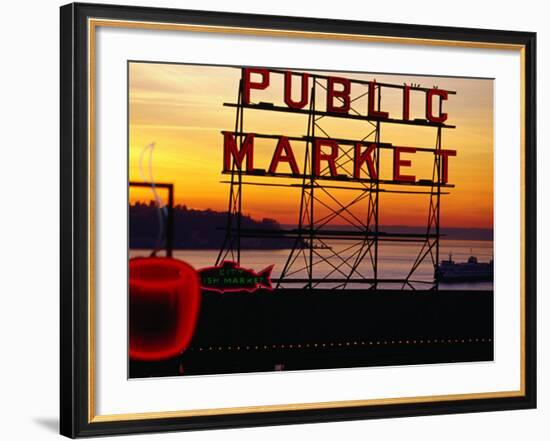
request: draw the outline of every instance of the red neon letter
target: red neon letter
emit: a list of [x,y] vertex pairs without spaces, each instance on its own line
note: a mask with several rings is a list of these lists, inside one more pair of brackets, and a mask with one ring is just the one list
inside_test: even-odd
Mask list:
[[442,164],[442,175],[440,181],[442,184],[446,184],[448,181],[448,157],[451,156],[456,156],[457,152],[454,150],[438,150],[434,153],[441,156]]
[[292,101],[292,79],[293,73],[290,71],[285,71],[285,80],[284,85],[285,91],[284,96],[284,100],[286,104],[289,108],[297,109],[301,109],[307,105],[308,101],[309,93],[308,84],[309,76],[307,73],[299,74],[302,78],[301,87],[301,96],[300,101]]
[[[244,78],[243,91],[243,100],[245,105],[250,104],[250,89],[257,89],[261,90],[265,89],[269,86],[270,80],[269,69],[251,68],[245,68],[243,74]],[[259,74],[262,78],[260,82],[251,82],[251,74]]]
[[409,147],[395,147],[394,149],[393,180],[403,182],[415,182],[416,178],[414,175],[402,175],[400,171],[400,167],[411,167],[411,160],[402,160],[400,155],[403,153],[415,153],[417,148]]
[[254,135],[253,133],[247,133],[245,139],[241,146],[240,151],[236,144],[234,133],[223,131],[224,137],[224,171],[231,171],[231,155],[233,158],[233,163],[240,171],[242,168],[242,162],[246,156],[246,171],[249,172],[253,171]]
[[405,84],[403,91],[403,120],[408,121],[410,118],[410,86]]
[[377,179],[377,174],[372,155],[377,145],[374,143],[370,143],[365,151],[361,154],[362,142],[356,142],[354,152],[355,152],[354,169],[354,178],[359,179],[361,178],[361,169],[362,165],[366,162],[370,179]]
[[[388,112],[380,111],[380,109],[376,110],[375,108],[376,86],[376,81],[369,81],[368,100],[368,116],[380,118],[384,118],[384,119],[388,118],[389,114]],[[380,95],[380,86],[378,86],[379,90]]]
[[[337,174],[336,164],[335,161],[338,156],[338,152],[339,148],[338,144],[334,141],[329,139],[315,139],[314,150],[314,176],[321,176],[320,164],[323,160],[328,162],[328,166],[330,170],[330,175],[336,178]],[[321,148],[323,146],[327,146],[331,148],[331,153],[329,154],[322,153]]]
[[[275,173],[279,162],[288,162],[290,166],[293,175],[299,175],[299,170],[291,147],[288,138],[284,136],[281,136],[278,142],[270,165],[267,173]],[[282,156],[283,151],[286,155]]]
[[[344,78],[328,77],[327,84],[327,112],[344,113],[348,113],[350,109],[350,94],[351,84],[349,80]],[[343,85],[343,90],[339,91],[334,90],[335,83]],[[334,106],[334,98],[338,98],[342,105],[343,106]]]
[[426,119],[432,122],[437,123],[442,123],[447,120],[448,116],[447,114],[440,111],[440,116],[433,116],[433,96],[435,95],[440,97],[440,104],[442,104],[442,100],[447,100],[448,96],[447,91],[438,89],[430,89],[426,94]]

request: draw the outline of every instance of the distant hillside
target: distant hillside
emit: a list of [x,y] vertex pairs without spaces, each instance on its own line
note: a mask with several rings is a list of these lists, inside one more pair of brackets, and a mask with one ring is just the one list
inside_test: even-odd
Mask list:
[[[225,236],[225,229],[227,222],[227,213],[210,210],[198,210],[190,209],[185,206],[175,206],[174,211],[174,249],[218,249],[222,246]],[[129,239],[131,249],[150,249],[155,248],[159,232],[159,221],[158,210],[154,204],[137,203],[129,206],[129,225],[130,235]],[[280,238],[241,238],[241,249],[287,249],[293,246],[295,240]],[[277,230],[281,228],[277,220],[266,218],[259,220],[253,219],[249,216],[242,216],[241,225],[243,229],[258,229]]]
[[[218,249],[222,246],[225,236],[225,230],[227,222],[227,213],[210,210],[200,210],[190,209],[185,206],[175,206],[174,211],[174,249]],[[130,249],[151,249],[156,246],[159,230],[159,223],[158,210],[153,203],[147,204],[137,203],[129,207]],[[441,228],[443,239],[460,240],[493,240],[493,230],[477,228]],[[288,238],[243,238],[241,240],[241,249],[289,249],[294,245],[294,239]],[[268,218],[256,220],[248,216],[242,216],[242,229],[271,230],[290,229],[297,228],[292,225],[281,225],[276,220]],[[380,231],[390,233],[425,233],[425,227],[399,226],[380,226]],[[329,226],[333,230],[346,230],[354,227],[338,226]]]

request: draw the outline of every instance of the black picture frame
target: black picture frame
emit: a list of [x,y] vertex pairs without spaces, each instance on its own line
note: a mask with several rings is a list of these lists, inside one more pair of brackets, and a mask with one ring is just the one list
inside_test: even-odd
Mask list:
[[[60,8],[60,108],[60,174],[60,232],[60,315],[60,433],[68,437],[75,437],[186,430],[207,429],[334,421],[534,408],[536,404],[536,33],[524,32],[337,20],[184,10],[75,3]],[[524,395],[518,396],[360,406],[194,416],[107,420],[95,418],[90,405],[90,387],[94,387],[90,375],[90,351],[88,335],[90,331],[89,288],[89,230],[88,95],[88,43],[87,24],[89,18],[158,23],[164,22],[212,26],[223,26],[325,33],[484,43],[522,46],[524,60],[523,84],[524,90],[524,191],[524,359]]]

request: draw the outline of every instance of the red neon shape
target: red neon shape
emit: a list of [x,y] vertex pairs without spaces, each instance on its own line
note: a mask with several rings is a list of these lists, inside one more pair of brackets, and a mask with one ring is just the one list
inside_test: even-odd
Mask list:
[[[334,177],[338,175],[337,170],[336,164],[336,160],[338,157],[339,144],[335,141],[330,139],[326,139],[316,138],[314,144],[314,176],[321,176],[321,161],[327,161],[331,176]],[[332,153],[323,153],[321,149],[323,146],[330,147]]]
[[309,75],[306,73],[300,74],[296,74],[301,76],[301,99],[298,101],[294,101],[292,98],[292,80],[293,72],[289,71],[285,71],[284,90],[284,100],[286,104],[289,108],[298,109],[302,109],[307,105],[309,98],[309,91],[308,87]]
[[426,96],[426,119],[434,123],[442,123],[446,121],[449,114],[441,112],[439,116],[433,115],[433,96],[440,96],[440,103],[444,100],[448,100],[448,92],[444,90],[435,88],[427,91]]
[[436,150],[435,154],[441,156],[442,164],[442,175],[440,181],[440,182],[444,184],[447,184],[448,180],[448,157],[455,156],[457,154],[456,150],[441,150]]
[[253,163],[254,159],[254,133],[247,133],[244,140],[241,144],[240,150],[238,148],[234,133],[226,131],[222,131],[224,138],[224,152],[223,156],[224,166],[224,171],[230,171],[232,168],[231,158],[233,158],[233,162],[237,168],[237,169],[242,170],[242,163],[246,158],[246,171],[251,173],[254,169]]
[[406,84],[405,85],[403,91],[403,114],[402,119],[406,121],[410,120],[410,86]]
[[394,160],[393,179],[394,181],[409,182],[415,182],[416,178],[414,175],[407,175],[401,174],[401,167],[411,167],[411,160],[401,159],[401,153],[415,153],[417,148],[411,147],[395,147],[393,152]]
[[129,283],[130,287],[129,304],[129,353],[131,359],[149,361],[161,360],[174,357],[182,353],[187,347],[194,333],[200,307],[201,299],[200,282],[198,274],[189,264],[172,258],[152,257],[131,259],[129,263]]
[[[369,81],[368,96],[368,115],[374,117],[386,119],[389,117],[389,113],[384,111],[378,110],[375,109],[376,89],[376,81]],[[380,86],[378,86],[379,90],[378,93],[380,97]]]
[[[269,173],[275,173],[278,165],[281,162],[287,162],[291,169],[293,175],[299,175],[299,169],[291,146],[287,137],[281,136],[278,142],[275,150],[273,156],[271,163],[268,170]],[[283,157],[283,152],[285,154]]]
[[[269,85],[270,81],[270,70],[263,68],[245,68],[243,73],[244,77],[243,98],[243,103],[246,105],[250,104],[250,93],[251,89],[255,89],[262,90],[266,89]],[[255,82],[251,80],[251,75],[252,73],[261,75],[261,81]]]
[[[332,113],[348,113],[351,105],[350,96],[351,83],[348,79],[344,78],[334,77],[328,77],[327,84],[327,102],[326,106],[327,112]],[[334,105],[334,98],[340,98],[342,103],[340,107]],[[335,84],[341,84],[344,89],[339,91],[334,88]]]

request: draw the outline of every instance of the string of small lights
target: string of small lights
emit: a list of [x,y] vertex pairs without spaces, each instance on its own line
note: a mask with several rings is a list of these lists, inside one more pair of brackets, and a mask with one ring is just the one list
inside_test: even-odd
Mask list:
[[254,351],[275,350],[282,349],[286,350],[290,349],[294,350],[301,349],[327,349],[338,347],[363,347],[391,345],[415,345],[438,344],[457,344],[480,343],[491,343],[493,338],[441,338],[437,339],[406,339],[384,340],[361,340],[338,342],[326,342],[310,343],[288,344],[250,345],[214,346],[209,346],[189,347],[188,350],[201,352],[208,351]]

